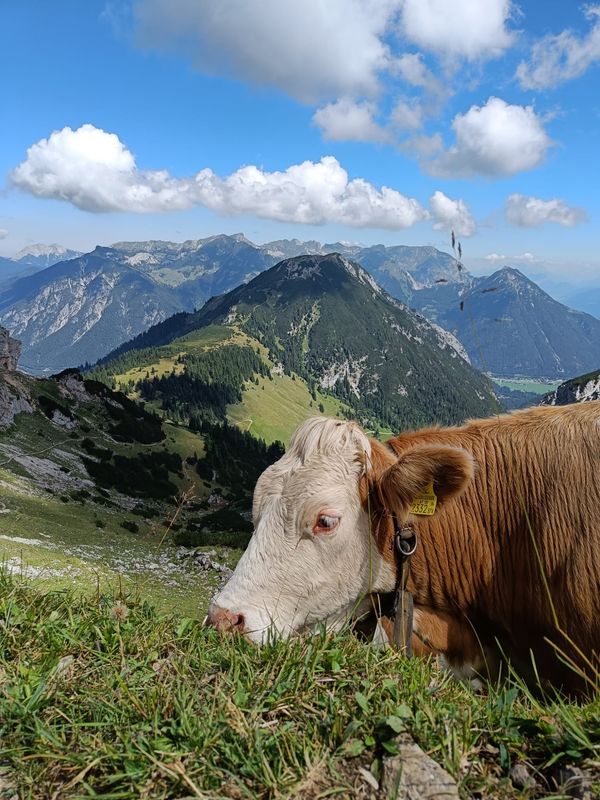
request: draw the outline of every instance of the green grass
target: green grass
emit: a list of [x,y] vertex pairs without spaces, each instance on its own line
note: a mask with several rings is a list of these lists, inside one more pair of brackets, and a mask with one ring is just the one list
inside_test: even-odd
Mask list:
[[359,767],[369,766],[376,775],[383,755],[394,750],[394,734],[407,729],[422,747],[457,778],[462,797],[513,798],[531,796],[510,784],[511,765],[526,760],[541,786],[539,797],[562,797],[554,779],[561,764],[577,764],[599,777],[600,703],[597,699],[585,705],[570,705],[563,701],[538,702],[514,685],[476,695],[453,681],[430,662],[402,659],[396,653],[376,651],[349,635],[319,635],[259,649],[237,638],[223,638],[188,618],[159,616],[149,605],[102,595],[80,598],[61,591],[43,593],[0,573],[0,796],[26,798],[312,798],[361,796]]
[[517,391],[529,392],[543,395],[554,390],[560,385],[561,381],[538,381],[524,378],[522,379],[505,379],[493,377],[493,381],[499,385]]
[[[297,426],[310,417],[323,414],[334,417],[339,413],[342,418],[343,403],[332,397],[318,392],[316,401],[312,399],[306,383],[300,378],[293,379],[285,375],[273,375],[273,380],[259,376],[259,386],[249,382],[244,389],[241,403],[228,407],[227,414],[230,421],[257,438],[262,438],[268,443],[278,440],[288,444],[291,436]],[[320,412],[318,404],[323,404],[324,412]]]
[[[232,423],[269,443],[279,440],[287,444],[297,426],[311,416],[323,413],[329,416],[342,416],[346,405],[332,396],[317,391],[317,399],[313,400],[305,381],[297,376],[294,381],[290,376],[273,374],[272,381],[259,376],[259,385],[249,382],[245,385],[242,401],[228,408],[227,416]],[[137,382],[153,369],[152,376],[160,377],[174,371],[178,373],[183,372],[183,365],[176,362],[179,356],[198,350],[206,350],[235,344],[250,347],[259,353],[264,362],[272,369],[274,365],[270,359],[266,348],[257,340],[234,327],[213,325],[195,331],[159,348],[160,357],[149,359],[148,363],[114,375],[118,388],[124,388],[129,381]],[[158,403],[145,403],[147,409],[155,411],[164,416]],[[130,396],[139,399],[134,391]],[[320,403],[324,408],[324,412],[319,411]]]
[[[79,591],[91,591],[97,587],[107,592],[118,586],[154,603],[164,611],[176,611],[203,618],[209,599],[217,587],[219,576],[215,573],[197,573],[191,564],[177,559],[170,535],[163,543],[166,529],[160,516],[148,522],[141,517],[120,509],[100,507],[86,500],[63,502],[59,497],[23,493],[20,483],[5,481],[2,491],[2,507],[5,512],[0,517],[0,567],[3,562],[17,573],[25,576],[41,589],[66,589],[76,585]],[[229,550],[237,542],[231,534],[225,550],[220,542],[216,542],[217,560],[234,567],[240,550]],[[120,524],[125,521],[134,522],[140,530],[136,533],[127,532]],[[5,479],[0,469],[0,481]]]

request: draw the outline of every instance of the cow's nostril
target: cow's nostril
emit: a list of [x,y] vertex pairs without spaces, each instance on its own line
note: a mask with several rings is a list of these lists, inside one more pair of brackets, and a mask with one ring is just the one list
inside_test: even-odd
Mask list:
[[243,632],[245,628],[245,619],[243,614],[239,613],[232,613],[232,627],[240,632]]
[[215,605],[211,605],[205,624],[211,625],[221,632],[234,631],[241,633],[245,632],[245,618],[243,614]]

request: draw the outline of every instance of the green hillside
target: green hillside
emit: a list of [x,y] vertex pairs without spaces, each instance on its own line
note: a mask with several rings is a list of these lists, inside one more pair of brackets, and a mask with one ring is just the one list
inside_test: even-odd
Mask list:
[[197,544],[215,550],[218,562],[233,567],[247,538],[248,521],[239,514],[248,508],[254,483],[260,472],[282,453],[278,446],[269,447],[237,429],[219,428],[198,433],[148,412],[137,403],[93,380],[84,380],[73,370],[52,379],[39,379],[0,370],[0,559],[10,570],[51,586],[124,586],[168,609],[180,609],[194,615],[202,613],[221,576],[214,571],[199,573],[172,544]]
[[[372,429],[382,426],[396,430],[432,423],[453,424],[470,417],[484,416],[498,410],[489,382],[461,357],[460,347],[449,333],[434,327],[387,295],[362,268],[338,254],[323,256],[302,256],[284,261],[229,293],[211,300],[197,313],[175,315],[119,349],[99,366],[110,376],[151,357],[159,360],[158,348],[164,345],[181,347],[186,335],[197,336],[198,332],[216,325],[232,327],[241,335],[251,337],[251,348],[259,342],[272,365],[271,372],[304,379],[318,407],[317,392],[327,392],[349,408],[351,414]],[[186,394],[194,366],[184,360],[184,375],[162,386],[173,397]],[[244,418],[255,420],[251,413]]]
[[[273,363],[265,346],[257,339],[245,333],[236,325],[208,325],[176,339],[164,345],[127,352],[91,370],[90,375],[137,398],[146,400],[149,407],[160,410],[168,416],[174,415],[187,424],[192,416],[193,405],[188,398],[177,407],[177,394],[184,390],[178,383],[187,367],[193,373],[193,364],[201,363],[202,358],[212,358],[211,368],[218,367],[216,357],[221,356],[222,371],[215,375],[222,389],[221,394],[232,388],[239,391],[236,401],[227,404],[222,417],[252,435],[269,443],[280,441],[286,445],[297,425],[311,416],[322,414],[342,417],[351,415],[351,408],[335,397],[313,387],[312,394],[306,381],[294,373],[286,374]],[[246,376],[240,370],[237,376],[233,375],[224,389],[224,370],[231,372],[230,352],[225,348],[248,349],[256,356],[255,369]],[[170,385],[164,385],[148,400],[148,391],[144,392],[140,383],[168,378],[175,375]],[[207,409],[205,404],[197,411],[206,418]]]

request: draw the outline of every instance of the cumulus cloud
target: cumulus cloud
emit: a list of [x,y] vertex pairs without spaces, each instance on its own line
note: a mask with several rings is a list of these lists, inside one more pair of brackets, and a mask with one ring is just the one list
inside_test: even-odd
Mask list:
[[512,9],[511,0],[453,0],[451,7],[447,0],[404,0],[401,15],[401,30],[405,37],[426,50],[449,57],[462,57],[472,60],[483,60],[499,56],[513,43],[514,35],[507,28]]
[[491,253],[485,256],[485,260],[493,263],[502,262],[507,262],[511,261],[514,262],[518,261],[522,262],[531,263],[538,261],[538,260],[534,254],[530,252],[526,252],[513,256],[504,255],[506,254]]
[[392,71],[400,76],[404,81],[412,86],[421,88],[433,94],[445,94],[445,90],[442,84],[426,66],[420,53],[406,53],[395,59],[392,65]]
[[508,221],[513,224],[520,227],[537,227],[547,222],[555,223],[565,227],[572,227],[588,218],[585,211],[581,208],[568,206],[563,200],[557,199],[544,200],[536,197],[519,194],[512,194],[506,199],[505,214]]
[[275,87],[303,102],[315,102],[345,96],[374,96],[379,86],[379,73],[389,65],[390,53],[383,37],[402,0],[285,0],[229,0],[225,3],[183,0],[139,0],[134,7],[136,38],[142,46],[185,53],[197,70],[211,74],[222,74],[261,85]]
[[[484,61],[507,50],[515,35],[508,29],[513,0],[454,0],[450,11],[447,0],[257,0],[227,0],[226,4],[205,0],[137,0],[133,6],[134,40],[142,47],[184,55],[198,71],[278,89],[301,102],[320,106],[313,118],[328,140],[391,142],[393,127],[415,131],[426,119],[436,115],[444,99],[453,92],[448,79],[441,80],[425,62],[421,52],[405,52],[415,44],[442,60],[445,68],[461,59]],[[397,103],[396,118],[383,125],[376,122],[378,110],[373,103],[380,102],[380,111]],[[410,90],[419,95],[412,110],[400,99]]]
[[600,5],[584,7],[584,13],[592,24],[588,33],[581,38],[568,29],[556,35],[549,35],[534,44],[530,59],[519,64],[516,76],[522,88],[537,90],[556,86],[582,75],[594,63],[600,60]]
[[3,239],[7,238],[9,234],[9,231],[6,229],[0,228],[0,240]]
[[141,171],[137,169],[134,156],[114,133],[109,133],[88,123],[76,130],[66,127],[37,142],[28,149],[26,159],[13,170],[10,177],[13,184],[39,197],[65,200],[82,209],[93,212],[123,210],[144,212],[186,208],[192,205],[190,194],[190,181],[175,180],[166,171]]
[[490,97],[485,105],[471,107],[466,113],[455,116],[452,125],[455,135],[455,143],[428,164],[429,170],[434,174],[453,176],[465,176],[477,174],[492,176],[515,174],[539,166],[552,143],[544,129],[542,121],[531,106],[512,105],[497,97]]
[[432,216],[434,220],[433,229],[439,229],[454,230],[457,235],[467,237],[473,235],[476,230],[476,223],[466,203],[461,199],[454,200],[448,197],[442,192],[438,190],[431,197],[429,203]]
[[418,201],[386,186],[379,189],[361,178],[349,179],[348,174],[333,156],[325,156],[318,162],[307,161],[289,167],[284,171],[268,172],[251,165],[242,167],[227,177],[219,177],[208,167],[189,178],[175,178],[165,171],[139,170],[133,155],[116,135],[87,124],[76,130],[66,127],[28,148],[26,159],[12,171],[11,182],[34,196],[64,200],[86,211],[164,212],[201,205],[223,214],[249,214],[270,219],[307,224],[338,223],[351,226],[402,229],[428,218],[429,214]]
[[313,117],[313,121],[322,131],[325,140],[385,142],[390,140],[390,134],[375,121],[374,117],[376,110],[373,103],[365,102],[358,103],[346,98],[317,109]]
[[396,103],[392,111],[390,119],[392,125],[397,128],[403,130],[418,130],[423,126],[425,115],[423,107],[418,101],[412,100],[411,101],[400,99]]

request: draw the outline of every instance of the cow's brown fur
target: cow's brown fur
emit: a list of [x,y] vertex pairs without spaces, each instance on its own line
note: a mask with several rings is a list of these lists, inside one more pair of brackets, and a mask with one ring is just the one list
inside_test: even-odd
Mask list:
[[[457,636],[455,625],[474,631],[485,648],[499,642],[504,654],[523,669],[533,661],[541,677],[570,691],[582,691],[598,678],[600,643],[600,402],[560,408],[538,408],[451,428],[434,428],[403,434],[389,441],[388,448],[373,440],[368,486],[363,482],[361,494],[372,515],[374,535],[381,554],[393,562],[393,529],[387,512],[393,511],[403,521],[410,517],[420,541],[412,561],[409,587],[417,604],[433,612],[428,626],[437,640],[435,612],[451,617],[447,653]],[[441,503],[433,517],[409,516],[410,501],[432,479]],[[587,679],[564,665],[557,656],[557,648],[587,674]],[[471,480],[473,459],[476,472]]]

